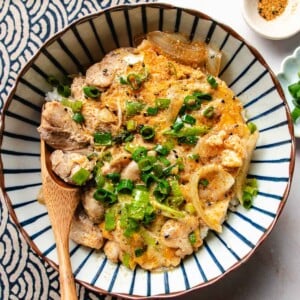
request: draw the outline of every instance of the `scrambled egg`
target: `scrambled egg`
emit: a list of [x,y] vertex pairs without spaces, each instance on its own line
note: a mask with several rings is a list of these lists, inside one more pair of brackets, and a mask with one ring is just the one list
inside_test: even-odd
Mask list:
[[[84,241],[78,240],[78,230],[82,232],[84,226],[76,227],[79,217],[73,225],[71,235],[78,242],[91,247],[102,248],[109,259],[115,262],[120,261],[131,269],[138,265],[146,269],[155,270],[177,266],[183,258],[200,248],[209,229],[220,233],[227,213],[230,201],[234,199],[242,200],[243,189],[250,159],[258,137],[258,130],[249,129],[245,121],[242,104],[225,82],[201,67],[179,61],[146,39],[136,48],[123,48],[112,51],[100,62],[90,67],[85,75],[74,78],[68,102],[59,101],[47,102],[39,131],[46,142],[57,150],[52,153],[53,169],[66,182],[83,186],[82,204],[80,208],[89,218],[94,230],[99,230],[101,240],[96,246],[85,239],[91,229],[87,229]],[[72,124],[68,132],[67,120],[53,129],[53,116],[57,110],[53,105],[65,105],[65,111]],[[57,128],[61,128],[66,138],[59,143],[57,139]],[[89,158],[84,166],[80,166],[78,154]],[[81,101],[81,107],[76,112],[70,103]],[[86,92],[86,88],[100,92],[95,96]],[[73,161],[69,151],[77,153]],[[83,118],[73,119],[78,112]],[[67,144],[66,139],[71,139],[73,144]],[[66,169],[62,165],[65,160]],[[79,174],[84,169],[86,173]]]

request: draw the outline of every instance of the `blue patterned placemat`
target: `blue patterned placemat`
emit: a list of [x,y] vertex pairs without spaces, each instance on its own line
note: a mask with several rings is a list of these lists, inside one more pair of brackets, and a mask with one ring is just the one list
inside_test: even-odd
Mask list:
[[[45,41],[56,32],[83,16],[109,7],[113,5],[129,4],[143,2],[152,2],[152,0],[56,0],[49,1],[39,0],[23,0],[0,0],[0,112],[1,112],[8,95],[20,70]],[[31,250],[9,215],[7,208],[1,196],[0,209],[0,299],[4,300],[9,299],[20,300],[18,299],[38,300],[59,299],[59,288],[58,273]],[[109,296],[100,296],[77,284],[77,292],[80,300],[85,299],[115,299]]]

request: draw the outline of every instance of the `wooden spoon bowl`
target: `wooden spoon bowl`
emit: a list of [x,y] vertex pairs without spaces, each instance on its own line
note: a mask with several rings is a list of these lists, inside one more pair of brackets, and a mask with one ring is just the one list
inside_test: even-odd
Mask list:
[[69,252],[69,235],[72,219],[80,200],[79,188],[71,186],[59,179],[53,173],[51,168],[50,153],[49,149],[43,140],[41,140],[41,164],[43,197],[46,204],[56,243],[59,266],[59,274],[61,298],[63,300],[73,300],[78,299],[76,293],[75,283],[72,271]]

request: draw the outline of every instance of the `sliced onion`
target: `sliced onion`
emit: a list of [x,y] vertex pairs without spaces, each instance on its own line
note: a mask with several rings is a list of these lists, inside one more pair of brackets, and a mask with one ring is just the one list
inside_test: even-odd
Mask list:
[[191,65],[194,67],[201,67],[205,71],[213,75],[213,76],[217,76],[219,72],[221,59],[221,55],[220,51],[216,51],[203,42],[189,42],[185,36],[178,33],[167,33],[159,31],[154,31],[147,34],[147,38],[152,44],[156,49],[161,54],[165,55],[174,60],[184,64]]

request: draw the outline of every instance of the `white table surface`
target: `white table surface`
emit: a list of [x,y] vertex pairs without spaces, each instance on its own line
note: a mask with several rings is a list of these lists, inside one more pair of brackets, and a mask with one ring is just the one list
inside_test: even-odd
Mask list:
[[[188,299],[191,300],[228,300],[266,300],[270,299],[275,300],[292,300],[300,299],[300,235],[299,231],[300,225],[300,194],[297,188],[300,182],[300,138],[297,142],[295,170],[288,200],[280,217],[272,232],[249,260],[243,265],[214,284],[197,291],[191,292],[189,296],[183,296],[178,298],[178,300]],[[231,27],[260,52],[276,75],[279,72],[282,60],[287,56],[292,54],[293,50],[300,45],[300,33],[289,39],[278,41],[274,41],[263,38],[249,28],[242,17],[241,10],[242,0],[166,0],[161,2],[177,5],[202,11],[216,20],[225,24]]]

